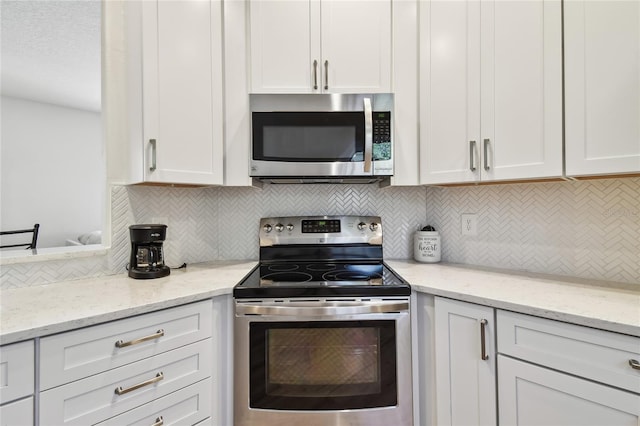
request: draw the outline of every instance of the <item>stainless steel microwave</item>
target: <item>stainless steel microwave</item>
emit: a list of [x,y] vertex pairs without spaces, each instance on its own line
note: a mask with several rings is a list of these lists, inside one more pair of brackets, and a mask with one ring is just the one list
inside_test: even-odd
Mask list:
[[252,132],[251,145],[250,173],[252,177],[273,182],[374,182],[393,175],[393,94],[295,94],[259,95],[250,95]]

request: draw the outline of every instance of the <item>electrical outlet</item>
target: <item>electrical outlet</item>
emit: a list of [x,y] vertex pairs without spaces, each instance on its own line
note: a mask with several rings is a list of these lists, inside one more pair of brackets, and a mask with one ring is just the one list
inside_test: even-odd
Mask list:
[[462,235],[473,236],[477,236],[477,214],[473,213],[461,214],[461,231]]

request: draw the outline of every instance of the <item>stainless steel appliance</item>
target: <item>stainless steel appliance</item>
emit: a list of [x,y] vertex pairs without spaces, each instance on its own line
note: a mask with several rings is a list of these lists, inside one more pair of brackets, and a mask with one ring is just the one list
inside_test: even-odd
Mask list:
[[250,169],[251,176],[275,183],[284,182],[371,182],[378,181],[393,175],[393,94],[288,94],[268,95],[257,94],[249,96],[252,115],[252,135]]
[[166,238],[166,233],[167,225],[159,224],[139,224],[130,226],[131,252],[128,269],[130,277],[138,279],[147,279],[164,277],[170,274],[170,268],[164,264],[163,242]]
[[337,216],[263,218],[260,222],[260,261],[258,266],[234,288],[235,308],[234,414],[236,426],[302,425],[309,426],[344,425],[412,425],[411,344],[410,319],[410,286],[383,263],[381,217]]

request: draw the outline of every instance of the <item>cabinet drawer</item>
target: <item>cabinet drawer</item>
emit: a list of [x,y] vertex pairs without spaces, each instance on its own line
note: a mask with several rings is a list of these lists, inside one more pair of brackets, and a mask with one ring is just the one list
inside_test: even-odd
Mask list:
[[[45,425],[80,425],[93,424],[110,418],[164,396],[211,376],[212,339],[202,341],[148,358],[80,380],[42,392],[40,399],[40,424]],[[122,390],[121,395],[116,394],[118,389]]]
[[501,353],[624,389],[640,394],[640,370],[631,367],[630,360],[640,361],[640,338],[590,328],[586,327],[504,311],[498,311],[497,320],[498,351]]
[[2,404],[33,394],[34,390],[34,342],[31,340],[0,347],[0,402]]
[[33,396],[25,399],[0,406],[0,426],[25,426],[34,424],[34,413]]
[[[130,363],[210,337],[212,332],[212,309],[211,300],[191,304],[63,333],[46,337],[41,339],[41,350],[40,387],[44,390]],[[120,341],[127,343],[135,342],[129,346],[117,347]]]
[[137,408],[100,423],[95,426],[128,426],[132,425],[151,426],[162,422],[162,426],[195,424],[205,419],[211,415],[211,379],[207,379],[182,389]]

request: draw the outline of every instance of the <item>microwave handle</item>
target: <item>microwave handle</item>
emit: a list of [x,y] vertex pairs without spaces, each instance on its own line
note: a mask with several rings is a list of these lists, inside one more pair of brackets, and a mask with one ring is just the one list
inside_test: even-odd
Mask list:
[[372,115],[371,98],[363,98],[364,106],[365,132],[364,162],[364,173],[371,173],[372,160],[373,138],[373,122]]

